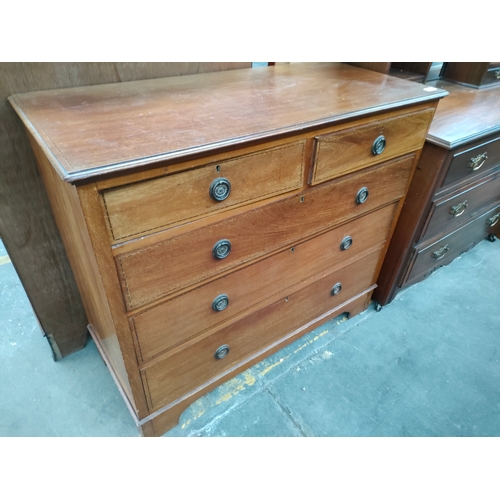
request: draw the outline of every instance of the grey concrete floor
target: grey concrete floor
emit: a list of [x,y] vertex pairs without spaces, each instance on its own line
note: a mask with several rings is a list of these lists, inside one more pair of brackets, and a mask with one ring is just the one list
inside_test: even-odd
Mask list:
[[[392,303],[377,313],[373,306],[353,319],[337,318],[327,323],[198,400],[184,412],[178,426],[167,433],[168,437],[193,436],[500,436],[500,240],[492,243],[485,240],[449,265],[438,270],[430,278],[400,293]],[[137,430],[93,342],[89,340],[84,350],[54,363],[48,342],[42,335],[28,300],[4,248],[0,243],[0,436],[138,436]]]

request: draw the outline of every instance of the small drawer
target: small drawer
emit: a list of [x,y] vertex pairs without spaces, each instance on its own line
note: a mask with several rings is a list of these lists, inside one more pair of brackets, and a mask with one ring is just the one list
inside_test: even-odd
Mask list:
[[437,200],[432,203],[429,222],[422,234],[421,239],[425,237],[426,239],[443,231],[451,229],[457,225],[474,216],[481,207],[489,205],[496,200],[500,200],[500,170],[495,173],[483,178],[468,188],[452,194]]
[[[131,318],[133,330],[137,337],[140,358],[145,361],[160,353],[192,338],[202,332],[239,314],[285,289],[319,273],[341,267],[377,249],[382,249],[387,237],[398,204],[393,204],[295,246],[201,286],[193,290],[140,313]],[[341,250],[342,243],[351,242],[345,250]],[[377,254],[373,254],[373,259],[377,259]]]
[[491,170],[500,164],[500,134],[486,141],[482,141],[472,147],[463,148],[454,153],[447,173],[442,185],[443,187],[472,177],[478,174],[483,175]]
[[304,153],[305,141],[290,144],[210,164],[190,170],[166,176],[115,188],[104,190],[102,194],[108,224],[113,240],[117,242],[155,232],[168,227],[188,222],[194,219],[300,188],[303,182]]
[[461,254],[474,246],[489,235],[493,233],[495,229],[500,223],[500,205],[497,205],[487,211],[465,225],[460,227],[444,237],[432,239],[417,245],[410,259],[410,264],[406,273],[407,277],[403,277],[403,283],[411,284],[427,277],[435,270],[440,267],[448,264]]
[[297,292],[281,298],[275,302],[202,339],[198,342],[159,361],[151,367],[141,370],[151,411],[158,409],[228,371],[245,360],[263,351],[297,329],[297,325],[305,325],[319,316],[327,313],[366,290],[373,284],[378,256],[378,251],[375,256],[371,255],[326,277],[306,286]]
[[265,256],[270,253],[290,245],[395,201],[404,196],[414,161],[414,154],[403,158],[385,163],[342,178],[248,211],[173,237],[166,231],[164,240],[159,240],[156,234],[155,244],[148,244],[148,238],[144,238],[139,249],[127,251],[128,243],[114,250],[117,267],[127,308],[131,310],[189,286],[197,285],[222,273]]
[[422,111],[415,112],[375,121],[369,124],[356,126],[315,138],[315,154],[310,184],[314,185],[407,153],[421,148],[434,113],[434,108]]

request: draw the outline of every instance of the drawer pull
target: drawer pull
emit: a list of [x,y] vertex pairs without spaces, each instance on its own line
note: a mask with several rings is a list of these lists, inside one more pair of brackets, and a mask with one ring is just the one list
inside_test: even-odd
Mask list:
[[497,223],[500,219],[500,212],[490,218],[486,220],[487,225],[492,226],[496,225]]
[[331,295],[338,295],[340,292],[342,288],[342,284],[339,282],[332,287],[331,291]]
[[373,143],[372,147],[372,151],[373,155],[379,155],[385,150],[386,144],[386,140],[384,136],[380,135],[381,136],[377,137]]
[[481,168],[485,162],[488,158],[487,152],[483,153],[470,159],[469,162],[468,167],[475,171]]
[[219,294],[213,301],[212,305],[212,309],[217,312],[224,311],[222,310],[226,309],[229,303],[229,299],[227,295],[225,294]]
[[340,248],[342,251],[346,250],[351,247],[351,246],[353,242],[352,238],[350,236],[346,236],[342,241],[340,245]]
[[432,258],[436,260],[439,260],[443,258],[449,249],[449,245],[448,244],[442,247],[438,250],[432,253]]
[[219,202],[225,200],[229,196],[231,189],[231,185],[229,180],[225,178],[218,178],[213,181],[210,186],[209,191],[210,197],[215,201]]
[[367,199],[369,195],[369,192],[367,187],[362,187],[358,192],[356,196],[356,203],[359,204],[363,204]]
[[229,346],[226,344],[221,346],[216,350],[216,351],[214,355],[216,359],[221,359],[225,358],[228,354],[230,349],[229,350]]
[[231,250],[231,244],[229,240],[225,239],[221,240],[220,240],[214,245],[212,253],[213,257],[220,260],[226,258],[229,254]]
[[468,205],[468,201],[466,200],[462,202],[455,206],[451,207],[450,212],[454,217],[457,217],[461,215],[465,212],[465,210]]

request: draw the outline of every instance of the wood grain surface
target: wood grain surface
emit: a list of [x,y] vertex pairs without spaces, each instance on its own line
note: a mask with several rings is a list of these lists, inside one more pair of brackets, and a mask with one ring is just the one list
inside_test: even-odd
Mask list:
[[[476,176],[480,176],[484,175],[500,164],[500,134],[487,137],[487,140],[477,141],[457,150],[453,151],[453,157],[445,178],[442,184],[443,188],[453,183],[472,181]],[[476,168],[474,171],[472,167]]]
[[466,189],[459,189],[450,193],[443,197],[435,199],[431,205],[430,216],[421,234],[421,238],[426,239],[445,230],[449,230],[455,226],[463,223],[472,217],[485,206],[492,203],[496,200],[500,199],[500,173],[498,169],[489,175],[483,177],[478,181],[472,184],[468,185]]
[[[143,238],[140,242],[142,248],[127,252],[128,243],[115,250],[119,253],[116,258],[121,280],[124,298],[129,310],[142,306],[185,287],[200,284],[216,275],[233,269],[238,266],[263,257],[284,247],[340,224],[349,219],[367,213],[404,196],[415,159],[413,154],[381,164],[313,188],[301,195],[292,195],[259,208],[248,210],[243,214],[227,218],[175,237],[170,236],[170,231]],[[224,239],[230,240],[232,246],[230,254],[222,260],[216,260],[212,255],[212,249],[215,243]],[[356,195],[362,187],[368,187],[369,193],[366,203],[356,204]]]
[[467,143],[500,131],[500,87],[476,89],[440,80],[432,83],[432,86],[449,91],[449,95],[440,101],[428,132],[427,141],[441,146],[450,149],[463,145]]
[[[500,210],[500,206],[497,202],[492,208],[489,208],[477,218],[449,233],[445,233],[434,238],[418,244],[415,248],[412,263],[408,268],[407,274],[404,280],[409,284],[413,284],[426,278],[436,269],[451,262],[462,253],[472,248],[478,243],[486,238],[489,234],[494,233],[496,226],[492,227],[487,223],[488,219],[498,214]],[[438,261],[433,255],[437,250],[442,256]]]
[[[298,325],[304,325],[335,308],[348,299],[361,293],[373,284],[375,269],[379,259],[379,252],[375,252],[358,261],[306,286],[296,293],[288,295],[229,326],[218,330],[190,347],[179,351],[142,371],[151,411],[171,402],[206,382],[217,377],[234,366],[283,338]],[[229,345],[229,353],[224,359],[215,359],[214,352],[222,345]],[[331,295],[332,286],[341,282],[342,288],[338,295]],[[248,334],[250,327],[253,334]]]
[[[137,183],[104,191],[103,199],[113,241],[125,240],[175,225],[184,224],[192,220],[298,189],[302,187],[303,177],[305,141],[303,140],[275,148],[260,150],[253,153],[152,180]],[[210,197],[209,190],[212,182],[222,177],[230,183],[230,194],[225,200],[216,201]]]
[[[375,120],[369,124],[363,125],[316,137],[316,149],[311,184],[317,184],[389,159],[420,149],[424,142],[430,121],[434,113],[434,107],[411,113],[405,113],[385,119]],[[375,140],[381,136],[385,137],[386,143],[385,149],[377,155],[372,152],[372,146]]]
[[0,234],[23,285],[41,326],[51,345],[56,360],[80,349],[84,346],[87,335],[87,321],[80,297],[50,207],[27,137],[21,122],[7,101],[7,97],[15,93],[126,81],[250,67],[251,63],[190,63],[0,63]]
[[[133,326],[138,339],[140,358],[144,361],[197,335],[237,315],[287,288],[327,269],[335,269],[345,266],[371,252],[384,246],[395,211],[396,205],[390,205],[381,209],[305,242],[294,246],[257,263],[203,285],[132,317]],[[229,305],[223,311],[213,311],[212,306],[213,300],[222,293],[227,294]],[[350,236],[353,242],[349,251],[341,251],[340,244],[345,236]]]
[[440,90],[427,91],[420,85],[340,63],[303,63],[214,73],[170,78],[15,95],[10,101],[45,150],[50,152],[61,176],[71,182],[91,178],[103,173],[118,172],[148,164],[153,160],[179,160],[190,154],[210,153],[219,149],[296,132],[338,122],[366,114],[402,108],[413,104],[433,101],[447,94]]

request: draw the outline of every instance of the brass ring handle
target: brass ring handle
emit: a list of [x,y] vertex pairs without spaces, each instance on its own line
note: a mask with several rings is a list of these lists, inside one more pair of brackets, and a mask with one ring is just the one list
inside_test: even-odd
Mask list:
[[483,153],[470,159],[468,165],[468,167],[475,171],[479,169],[483,166],[485,162],[488,158],[487,152]]
[[231,189],[231,184],[229,180],[225,178],[218,178],[213,181],[210,186],[209,191],[210,197],[215,201],[219,202],[225,200],[229,196]]
[[436,259],[434,260],[439,260],[443,258],[448,251],[449,250],[449,246],[448,244],[442,247],[438,250],[432,253],[432,258]]
[[384,136],[385,135],[380,135],[380,136],[376,138],[372,145],[372,151],[373,155],[379,155],[385,150],[386,144],[386,140]]
[[217,349],[214,355],[216,359],[221,359],[225,358],[228,354],[230,349],[228,345],[226,344],[224,344]]
[[214,246],[212,252],[213,257],[218,260],[226,258],[229,254],[231,250],[231,244],[229,240],[225,239],[221,240],[219,240]]
[[499,213],[488,219],[487,219],[486,223],[491,227],[497,224],[500,219],[500,211]]
[[331,291],[331,295],[338,295],[340,292],[342,288],[342,284],[339,282],[332,287]]
[[356,203],[359,204],[363,204],[367,199],[369,195],[369,192],[367,187],[362,187],[358,192],[356,196]]
[[454,217],[458,217],[464,213],[466,208],[468,205],[468,201],[466,200],[462,202],[455,206],[451,207],[450,212],[450,214],[454,216]]
[[213,300],[212,304],[212,308],[215,312],[219,312],[224,310],[225,309],[226,309],[229,304],[229,299],[227,295],[225,294],[220,294]]
[[342,241],[340,245],[340,249],[343,251],[346,250],[351,247],[351,246],[353,242],[352,237],[348,236],[346,236]]

